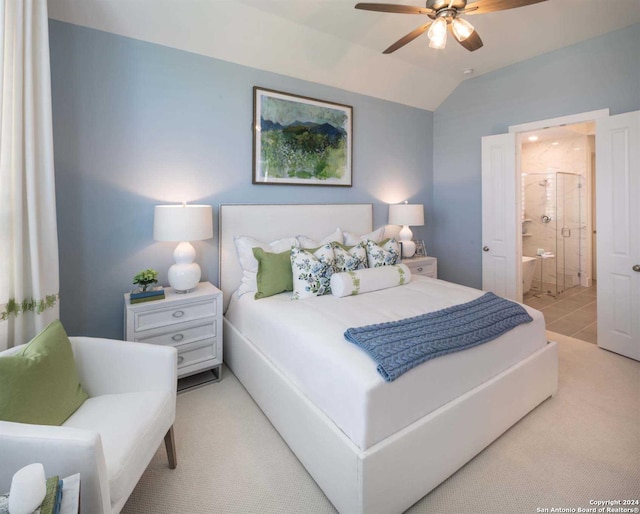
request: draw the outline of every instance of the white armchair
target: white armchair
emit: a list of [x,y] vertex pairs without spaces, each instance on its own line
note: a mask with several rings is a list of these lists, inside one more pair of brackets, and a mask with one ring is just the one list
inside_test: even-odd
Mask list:
[[[12,475],[21,467],[34,462],[42,462],[47,475],[68,476],[77,473],[81,473],[81,505],[84,513],[119,513],[160,445],[164,439],[171,469],[177,465],[173,435],[176,400],[177,366],[177,351],[172,347],[85,337],[70,337],[81,384],[90,396],[79,409],[60,426],[33,425],[0,421],[0,492],[9,491]],[[19,351],[20,346],[1,353],[7,355]]]

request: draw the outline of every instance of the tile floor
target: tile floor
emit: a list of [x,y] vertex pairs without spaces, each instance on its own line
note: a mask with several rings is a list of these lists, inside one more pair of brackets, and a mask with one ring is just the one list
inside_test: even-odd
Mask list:
[[554,298],[548,295],[531,291],[525,295],[523,303],[541,311],[545,317],[547,331],[548,330],[579,339],[592,343],[597,343],[597,293],[595,285],[588,287],[575,286]]

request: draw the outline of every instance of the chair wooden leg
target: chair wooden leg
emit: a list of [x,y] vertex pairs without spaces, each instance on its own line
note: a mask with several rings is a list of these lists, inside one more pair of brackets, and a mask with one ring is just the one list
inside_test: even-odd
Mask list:
[[175,443],[174,436],[173,425],[165,435],[164,440],[170,469],[175,469],[177,465],[177,460]]

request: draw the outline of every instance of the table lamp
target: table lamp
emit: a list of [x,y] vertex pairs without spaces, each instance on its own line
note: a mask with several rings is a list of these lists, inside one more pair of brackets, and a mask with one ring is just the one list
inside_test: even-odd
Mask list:
[[194,289],[200,281],[201,270],[198,264],[194,262],[196,253],[190,241],[206,240],[213,237],[213,222],[212,207],[208,205],[184,205],[165,205],[155,206],[154,217],[154,231],[153,236],[155,241],[164,241],[179,242],[173,253],[175,262],[168,271],[168,280],[171,287],[178,293],[186,293]]
[[424,225],[424,206],[421,204],[409,204],[406,202],[403,204],[394,204],[389,206],[389,225],[403,225],[399,233],[400,242],[402,243],[402,258],[410,258],[415,254],[416,246],[412,240],[413,234],[409,226],[420,226]]

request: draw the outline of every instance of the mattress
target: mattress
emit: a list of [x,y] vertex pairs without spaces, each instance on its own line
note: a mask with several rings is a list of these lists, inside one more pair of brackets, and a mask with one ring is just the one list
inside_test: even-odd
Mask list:
[[425,362],[391,382],[386,382],[377,372],[375,362],[361,349],[345,340],[343,334],[347,328],[402,319],[473,300],[482,295],[482,291],[443,281],[414,275],[409,284],[359,295],[339,298],[328,295],[293,301],[289,292],[256,301],[250,294],[232,298],[225,317],[309,399],[327,415],[360,449],[365,450],[468,391],[481,384],[543,347],[546,343],[544,317],[539,311],[524,306],[534,321],[521,325],[490,342]]

